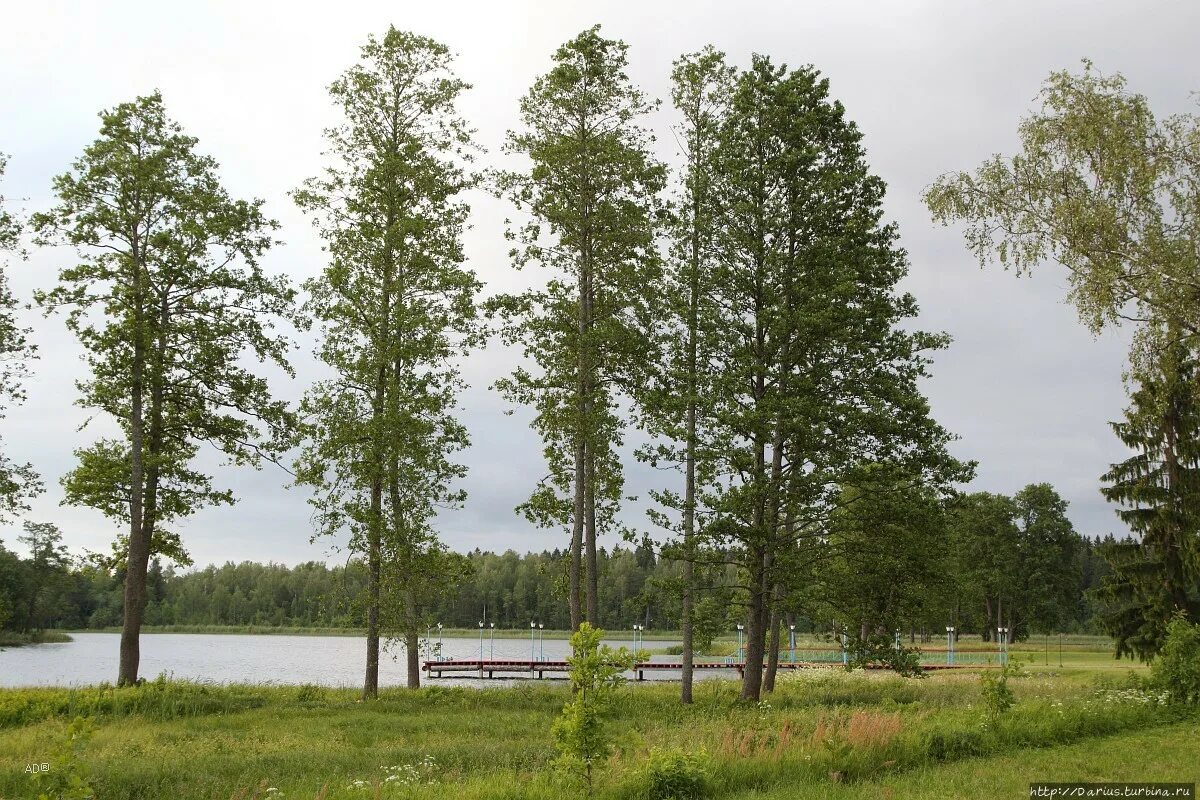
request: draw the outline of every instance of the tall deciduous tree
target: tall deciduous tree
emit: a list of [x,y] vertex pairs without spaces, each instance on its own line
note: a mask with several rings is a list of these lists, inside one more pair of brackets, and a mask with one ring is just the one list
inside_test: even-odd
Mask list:
[[[498,186],[528,218],[528,223],[508,235],[520,243],[511,253],[517,268],[537,263],[551,273],[544,287],[520,294],[496,297],[489,306],[501,318],[504,341],[521,347],[537,372],[523,367],[496,384],[506,397],[536,409],[534,428],[541,434],[550,473],[521,509],[529,519],[546,526],[571,524],[569,596],[573,628],[585,618],[582,597],[586,593],[586,620],[598,624],[597,532],[611,527],[621,498],[624,473],[616,452],[624,425],[616,394],[620,387],[631,383],[646,359],[646,300],[659,284],[660,265],[655,246],[659,192],[665,187],[665,169],[650,155],[651,138],[638,121],[655,106],[627,79],[627,44],[602,37],[597,25],[557,49],[552,70],[537,80],[520,104],[523,130],[509,133],[507,152],[526,156],[532,162],[527,172],[504,172],[498,176]],[[587,592],[581,592],[581,574],[586,577]]]
[[119,547],[125,571],[124,612],[118,683],[137,681],[148,561],[157,552],[184,559],[178,538],[163,526],[208,504],[233,502],[233,493],[213,487],[210,478],[190,465],[201,444],[211,444],[236,464],[259,465],[264,458],[276,458],[291,440],[295,423],[284,402],[272,398],[265,378],[247,369],[245,356],[287,369],[288,339],[275,330],[276,321],[292,313],[294,293],[285,279],[266,275],[258,261],[271,244],[274,224],[262,214],[262,201],[235,200],[220,186],[215,160],[196,152],[196,142],[167,117],[161,96],[156,93],[101,113],[101,134],[68,171],[53,181],[59,205],[32,218],[41,243],[73,245],[79,262],[59,271],[59,286],[36,297],[47,312],[67,308],[67,324],[86,349],[91,378],[79,382],[81,405],[115,418],[123,435],[77,452],[80,464],[63,480],[69,502],[90,506],[129,525]]
[[812,68],[788,70],[756,55],[750,68],[738,76],[717,146],[719,219],[715,226],[720,343],[713,351],[711,450],[719,479],[704,501],[713,510],[714,522],[706,527],[718,543],[737,553],[744,571],[747,608],[747,646],[743,698],[759,698],[769,630],[780,593],[782,554],[816,546],[842,488],[866,465],[882,462],[936,488],[964,471],[944,450],[950,436],[931,419],[916,382],[926,374],[927,350],[945,346],[946,338],[901,328],[917,311],[915,299],[894,289],[908,268],[893,225],[881,224],[882,181],[868,171],[860,132],[828,94],[828,83]]
[[1020,123],[1021,152],[1009,158],[995,155],[972,173],[954,172],[941,176],[924,194],[934,218],[943,223],[966,222],[966,243],[983,264],[994,258],[1022,273],[1049,259],[1068,268],[1071,301],[1092,331],[1123,319],[1173,321],[1173,325],[1140,325],[1134,352],[1135,362],[1149,369],[1167,334],[1194,342],[1200,334],[1200,131],[1200,117],[1184,114],[1157,121],[1145,96],[1130,92],[1122,75],[1103,76],[1087,60],[1081,73],[1055,72],[1044,82],[1041,108]]
[[1113,572],[1102,580],[1098,595],[1101,602],[1100,620],[1116,641],[1117,654],[1149,660],[1161,649],[1171,617],[1181,612],[1193,621],[1200,620],[1200,402],[1191,387],[1197,378],[1197,360],[1178,342],[1163,351],[1154,369],[1137,373],[1139,383],[1123,421],[1111,424],[1117,436],[1134,454],[1103,475],[1105,498],[1122,506],[1117,515],[1137,534],[1140,540],[1109,541],[1101,549]]
[[978,618],[984,639],[990,639],[996,628],[1007,623],[1012,628],[1012,612],[1018,601],[1019,585],[1019,547],[1020,531],[1016,524],[1017,508],[1010,496],[979,492],[959,497],[952,505],[949,519],[953,552],[954,572],[958,586],[951,622],[958,629],[965,618]]
[[655,466],[666,463],[681,470],[683,487],[651,492],[653,498],[670,513],[651,512],[654,521],[678,536],[663,552],[682,561],[681,592],[682,666],[681,699],[684,704],[692,702],[693,666],[693,611],[696,602],[697,528],[704,523],[697,516],[697,485],[710,483],[714,476],[700,445],[708,414],[704,407],[711,383],[710,368],[714,339],[715,301],[713,281],[717,271],[713,262],[715,154],[718,132],[726,113],[733,69],[725,64],[723,54],[710,47],[677,59],[672,70],[672,101],[681,119],[675,130],[684,164],[676,188],[675,212],[668,227],[671,243],[658,304],[648,336],[659,340],[654,351],[659,357],[650,380],[633,390],[643,427],[658,438],[652,445],[638,451],[639,458]]
[[[4,196],[0,194],[0,419],[8,405],[24,401],[25,395],[21,382],[27,373],[29,360],[35,356],[35,348],[28,338],[29,330],[21,326],[17,318],[18,303],[9,286],[5,254],[10,253],[21,255],[20,238],[22,227],[16,216],[7,209]],[[0,518],[7,518],[27,509],[28,498],[41,492],[42,486],[30,463],[16,464],[5,454],[0,451]],[[4,176],[8,158],[0,152],[0,179]]]
[[370,38],[359,61],[329,87],[345,121],[326,132],[332,163],[323,176],[308,181],[294,198],[311,215],[327,244],[331,261],[320,276],[306,284],[310,297],[304,308],[321,324],[323,336],[317,355],[336,375],[315,385],[303,402],[311,439],[298,463],[298,480],[316,488],[317,521],[323,533],[350,531],[350,548],[365,555],[367,566],[367,654],[363,696],[377,696],[380,635],[384,627],[400,632],[407,646],[409,686],[419,685],[418,638],[423,610],[458,581],[460,563],[439,543],[433,523],[438,508],[460,504],[466,496],[453,485],[466,469],[450,459],[468,444],[468,432],[455,415],[456,398],[463,385],[455,360],[479,340],[474,300],[480,284],[463,265],[461,238],[468,210],[460,195],[474,180],[463,168],[471,153],[470,132],[454,106],[467,85],[453,74],[449,49],[432,40],[390,28],[381,39]]
[[1066,514],[1068,504],[1049,483],[1029,484],[1014,496],[1020,535],[1019,543],[1020,557],[1019,573],[1023,599],[1020,618],[1012,625],[1012,637],[1021,638],[1034,632],[1046,633],[1062,630],[1079,598],[1079,555],[1080,539]]
[[845,487],[830,521],[827,542],[832,554],[821,572],[822,595],[830,605],[830,616],[862,643],[882,634],[890,638],[893,632],[923,616],[948,579],[946,513],[941,497],[918,482],[880,466],[866,471],[856,484]]
[[54,580],[65,575],[71,562],[58,527],[52,523],[26,521],[23,526],[25,533],[17,539],[29,550],[29,557],[26,563],[27,574],[25,620],[24,631],[29,631],[42,628],[47,615],[39,613],[44,595]]

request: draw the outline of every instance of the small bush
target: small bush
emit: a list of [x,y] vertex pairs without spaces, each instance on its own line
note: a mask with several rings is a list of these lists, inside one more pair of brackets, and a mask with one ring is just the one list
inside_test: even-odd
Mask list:
[[1183,614],[1178,613],[1168,627],[1166,641],[1151,667],[1153,687],[1167,693],[1171,703],[1193,705],[1200,704],[1200,624],[1189,623]]
[[1020,662],[1012,661],[1003,666],[998,672],[986,671],[980,674],[982,698],[988,721],[993,723],[1016,703],[1016,698],[1008,684],[1009,677],[1021,676],[1022,672]]
[[605,719],[611,709],[614,692],[626,681],[623,674],[633,666],[633,656],[624,648],[615,651],[600,642],[604,632],[583,622],[571,638],[572,654],[569,658],[572,698],[564,707],[552,730],[560,756],[557,763],[565,772],[583,779],[588,797],[594,796],[594,767],[612,751],[611,732],[606,728]]
[[77,716],[67,727],[65,734],[53,753],[53,767],[51,771],[39,773],[36,778],[39,789],[38,800],[93,800],[95,793],[90,784],[88,771],[81,756],[93,733],[92,721]]
[[655,748],[650,751],[649,757],[643,769],[648,800],[691,800],[708,796],[710,790],[707,757],[703,752],[691,753],[676,749],[666,751]]

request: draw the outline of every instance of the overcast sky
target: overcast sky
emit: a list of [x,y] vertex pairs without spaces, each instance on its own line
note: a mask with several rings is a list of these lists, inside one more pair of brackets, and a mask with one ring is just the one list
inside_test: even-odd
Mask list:
[[[368,34],[382,35],[389,24],[440,40],[458,54],[458,73],[474,86],[461,105],[495,164],[505,131],[517,124],[517,102],[560,44],[594,23],[631,45],[629,75],[647,94],[666,99],[671,61],[711,43],[741,66],[757,51],[789,65],[816,65],[864,133],[870,164],[889,185],[886,212],[898,225],[913,266],[904,286],[921,302],[920,326],[951,333],[955,343],[938,356],[926,388],[936,419],[960,437],[954,453],[981,463],[972,489],[1011,493],[1030,482],[1050,481],[1070,502],[1069,514],[1078,529],[1091,535],[1124,530],[1098,493],[1098,477],[1123,451],[1107,426],[1125,406],[1121,377],[1128,338],[1119,332],[1093,339],[1066,304],[1062,269],[1052,264],[1030,279],[976,266],[957,230],[934,227],[918,195],[942,171],[971,168],[993,153],[1013,153],[1017,127],[1047,74],[1090,57],[1103,72],[1121,71],[1161,116],[1195,109],[1190,93],[1200,87],[1199,2],[827,2],[354,2],[40,2],[7,3],[0,15],[0,151],[12,156],[1,192],[27,212],[48,207],[50,183],[98,133],[97,111],[159,88],[171,114],[221,165],[221,178],[236,197],[262,196],[286,243],[271,253],[266,266],[299,282],[322,268],[321,246],[286,194],[321,167],[322,129],[335,120],[325,87],[355,60]],[[538,441],[520,410],[514,417],[488,385],[514,364],[512,356],[495,347],[468,360],[462,413],[472,433],[468,506],[438,520],[443,537],[454,549],[543,549],[565,544],[561,533],[533,529],[511,511],[544,472]],[[9,456],[33,462],[48,485],[29,518],[57,522],[72,550],[106,550],[115,529],[96,512],[62,506],[58,478],[73,465],[72,451],[108,429],[104,422],[79,432],[88,412],[75,406],[74,382],[84,374],[80,350],[59,318],[28,315],[41,356],[27,385],[30,400],[0,424]],[[236,489],[238,505],[199,513],[180,527],[197,564],[247,559],[285,562],[342,557],[325,542],[312,543],[307,497],[279,469],[233,469],[206,455],[220,485]],[[491,292],[519,287],[538,276],[513,273],[503,238],[505,203],[477,195],[467,245],[469,262]],[[72,252],[43,250],[8,268],[19,297],[50,284]],[[297,379],[275,381],[278,395],[295,400],[320,371],[303,339],[295,355]],[[641,494],[658,479],[628,460],[629,490]],[[650,122],[669,157],[671,112],[666,108]],[[643,511],[631,508],[626,521],[644,526]],[[12,547],[18,531],[10,525],[0,536]]]

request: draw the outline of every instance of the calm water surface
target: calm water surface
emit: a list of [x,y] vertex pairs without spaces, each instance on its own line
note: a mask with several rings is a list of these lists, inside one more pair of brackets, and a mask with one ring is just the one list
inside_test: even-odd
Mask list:
[[[365,638],[348,636],[298,636],[234,634],[159,634],[142,635],[140,674],[149,680],[163,673],[172,678],[222,683],[239,682],[286,684],[310,683],[334,686],[361,686],[365,657]],[[115,682],[118,669],[119,633],[72,633],[73,642],[33,645],[0,651],[0,686],[65,686]],[[530,659],[530,639],[495,639],[493,644],[484,636],[483,658]],[[396,645],[380,658],[380,685],[403,685],[406,681],[404,649]],[[443,638],[441,652],[445,658],[479,659],[479,638]],[[537,643],[534,655],[561,661],[570,651],[566,640],[546,639]],[[440,684],[480,685],[496,683],[470,678],[436,680]],[[660,649],[673,643],[654,641],[647,646]],[[630,640],[612,640],[608,644],[630,646]]]

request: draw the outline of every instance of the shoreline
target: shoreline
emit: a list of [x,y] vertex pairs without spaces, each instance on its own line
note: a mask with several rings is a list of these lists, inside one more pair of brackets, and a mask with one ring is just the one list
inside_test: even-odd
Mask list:
[[66,631],[58,630],[48,630],[30,634],[22,634],[8,631],[0,632],[0,648],[12,648],[44,644],[67,643],[73,641],[72,637]]

